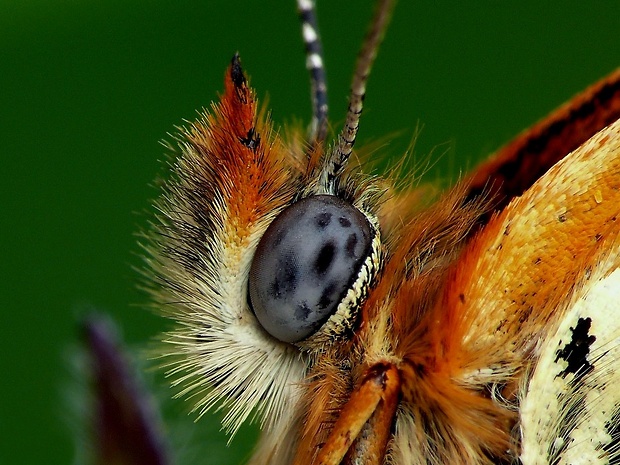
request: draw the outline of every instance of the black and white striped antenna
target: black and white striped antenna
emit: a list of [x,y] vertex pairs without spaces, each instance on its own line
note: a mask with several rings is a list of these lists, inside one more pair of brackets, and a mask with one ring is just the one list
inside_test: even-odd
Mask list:
[[312,97],[313,115],[312,123],[310,131],[310,139],[314,144],[319,143],[323,143],[326,137],[328,113],[327,88],[323,56],[322,46],[317,24],[317,18],[314,0],[297,0],[298,11],[302,26],[302,35],[306,53],[306,67],[310,75]]
[[[348,109],[344,126],[338,136],[334,146],[327,154],[322,166],[319,181],[320,190],[329,194],[337,194],[337,180],[344,168],[352,152],[356,139],[368,78],[391,16],[395,0],[378,0],[371,23],[358,56],[351,86]],[[313,121],[310,139],[312,143],[323,143],[326,137],[328,112],[326,83],[321,44],[317,27],[315,5],[313,0],[297,0],[306,50],[307,68],[310,74],[312,86],[313,114]]]

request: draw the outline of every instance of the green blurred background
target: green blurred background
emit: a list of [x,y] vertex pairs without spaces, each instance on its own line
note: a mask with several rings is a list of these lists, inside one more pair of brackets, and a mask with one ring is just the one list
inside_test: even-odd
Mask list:
[[[0,110],[2,286],[2,336],[0,340],[3,368],[0,397],[0,464],[68,464],[76,459],[64,397],[71,392],[68,362],[79,339],[75,323],[91,308],[113,314],[130,344],[138,349],[167,325],[140,307],[145,297],[135,290],[136,275],[131,266],[141,265],[135,234],[145,224],[150,201],[158,192],[149,185],[163,171],[159,162],[164,151],[158,141],[218,95],[228,61],[237,50],[261,98],[268,95],[274,121],[281,123],[309,116],[308,82],[293,1],[96,0],[0,0]],[[432,179],[455,176],[582,88],[620,65],[620,1],[533,2],[463,1],[415,2],[401,0],[370,82],[360,137],[362,144],[401,130],[403,135],[383,149],[397,156],[407,147],[418,121],[424,128],[415,150],[422,156],[436,146],[449,151],[429,174]],[[353,62],[372,8],[370,1],[323,1],[318,3],[329,79],[333,124],[342,121]],[[253,429],[249,428],[225,450],[225,436],[218,432],[217,415],[193,425],[187,404],[177,400],[168,411],[168,423],[195,434],[184,446],[195,463],[238,463],[248,456]],[[205,443],[207,453],[192,448]]]

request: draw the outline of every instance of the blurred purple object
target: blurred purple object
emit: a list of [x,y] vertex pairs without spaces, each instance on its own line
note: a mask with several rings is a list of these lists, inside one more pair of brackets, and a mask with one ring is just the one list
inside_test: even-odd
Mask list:
[[91,358],[94,401],[94,431],[93,444],[97,464],[167,465],[171,463],[166,445],[161,432],[161,422],[147,392],[143,389],[135,375],[127,355],[123,352],[116,329],[109,319],[98,316],[90,317],[85,321],[84,326],[88,350]]

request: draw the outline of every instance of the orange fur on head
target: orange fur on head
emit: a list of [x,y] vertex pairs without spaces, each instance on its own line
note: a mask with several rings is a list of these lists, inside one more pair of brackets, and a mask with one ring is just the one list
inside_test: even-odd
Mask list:
[[226,216],[234,220],[237,235],[244,235],[244,230],[262,217],[275,214],[293,194],[300,175],[299,168],[279,137],[273,135],[271,124],[259,110],[254,90],[249,86],[236,56],[225,74],[225,91],[219,103],[213,105],[213,112],[194,124],[186,136],[189,149],[197,155],[196,164],[191,167],[199,171],[194,179],[198,181],[200,186],[217,193],[214,199],[216,205],[227,210]]

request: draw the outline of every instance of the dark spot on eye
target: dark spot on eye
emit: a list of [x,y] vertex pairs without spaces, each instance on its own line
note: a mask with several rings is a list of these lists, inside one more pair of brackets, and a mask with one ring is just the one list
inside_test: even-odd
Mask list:
[[297,320],[307,320],[311,312],[311,310],[308,305],[305,301],[301,303],[295,308],[295,312],[294,315]]
[[274,241],[274,246],[276,246],[280,245],[285,238],[286,238],[288,231],[287,229],[283,229],[279,231],[278,232],[275,236]]
[[351,226],[351,222],[348,218],[344,217],[340,217],[339,220],[340,225],[344,228],[348,228]]
[[317,225],[322,229],[326,227],[330,224],[332,215],[333,214],[325,212],[319,214],[315,217]]
[[317,257],[314,265],[314,269],[317,275],[322,275],[328,270],[332,263],[335,253],[335,247],[333,243],[329,242],[327,244],[323,245]]
[[284,259],[280,261],[280,266],[277,271],[273,282],[271,286],[272,296],[277,299],[287,297],[288,294],[294,290],[297,284],[298,276],[298,271],[296,263],[293,259],[287,259],[287,257],[283,257]]
[[326,286],[322,293],[317,305],[319,309],[323,310],[333,303],[333,299],[332,294],[336,287],[336,283],[333,282]]
[[357,245],[358,241],[357,235],[353,233],[348,236],[345,246],[345,250],[348,257],[355,257],[355,249]]

